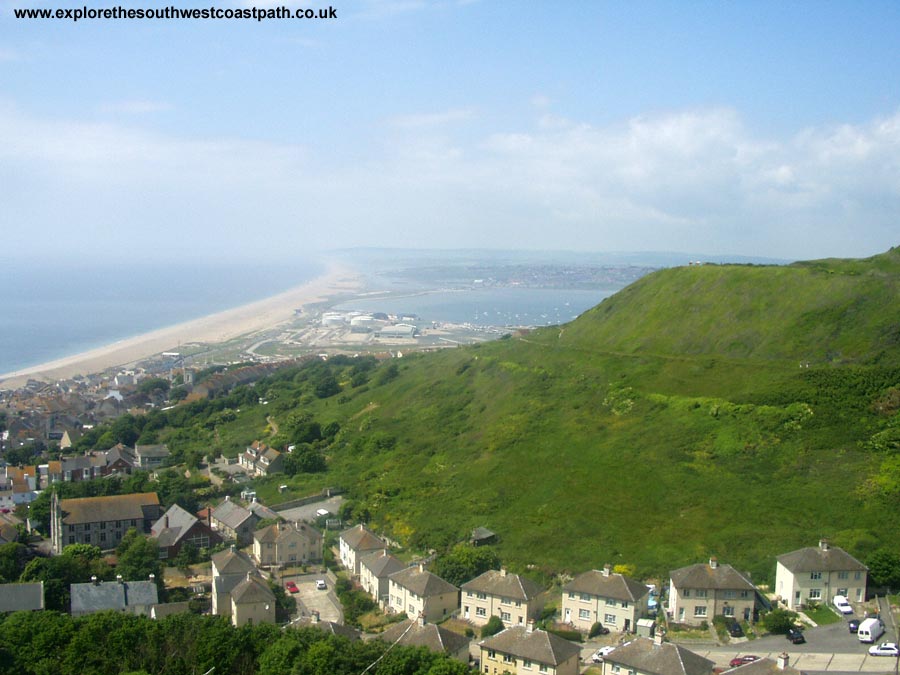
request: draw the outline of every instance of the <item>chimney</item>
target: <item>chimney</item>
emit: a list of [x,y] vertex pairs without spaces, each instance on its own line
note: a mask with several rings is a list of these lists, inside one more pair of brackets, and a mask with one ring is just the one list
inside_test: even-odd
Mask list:
[[230,501],[230,495],[226,495],[225,498],[225,502]]
[[535,625],[535,623],[533,619],[528,619],[526,623],[526,633],[533,633]]
[[826,538],[821,538],[819,541],[819,546],[820,550],[824,551],[828,551],[830,547],[830,543],[828,539]]
[[501,565],[500,572],[501,577],[506,577],[508,573],[508,571],[506,567]]
[[663,642],[663,630],[656,630],[653,638],[653,642],[655,646],[661,646]]
[[425,571],[425,566],[423,562],[419,562],[417,566],[420,573]]
[[231,553],[235,553],[235,545],[233,544],[231,544],[229,548]]
[[151,573],[149,575],[149,581],[151,582],[155,582],[155,574]]
[[246,580],[249,581],[251,580],[252,575],[252,571],[248,570],[246,576]]
[[123,577],[121,574],[117,574],[116,577],[116,581],[120,584],[124,583],[123,582]]
[[320,616],[319,611],[315,610],[313,610],[310,617],[311,619],[311,623],[314,624],[318,624],[320,620]]
[[425,626],[426,622],[425,612],[420,612],[418,615],[417,620],[417,624],[420,626]]
[[784,670],[788,667],[789,663],[789,656],[786,652],[782,652],[776,659],[777,668],[780,670]]
[[604,577],[608,577],[610,575],[611,569],[611,565],[609,564],[605,564],[603,568],[602,573]]
[[96,586],[100,584],[96,575],[92,575],[91,578],[91,583]]
[[718,563],[717,558],[714,556],[709,559],[709,565],[711,569],[716,569],[718,565]]
[[166,514],[164,517],[164,528],[167,529],[169,528],[169,516]]

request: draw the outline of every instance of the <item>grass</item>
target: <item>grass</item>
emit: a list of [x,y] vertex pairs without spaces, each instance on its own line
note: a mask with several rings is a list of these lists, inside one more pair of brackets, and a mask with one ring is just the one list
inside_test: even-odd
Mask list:
[[803,612],[818,625],[827,625],[837,623],[843,621],[843,617],[839,615],[829,607],[825,605],[820,605],[814,609],[808,609]]

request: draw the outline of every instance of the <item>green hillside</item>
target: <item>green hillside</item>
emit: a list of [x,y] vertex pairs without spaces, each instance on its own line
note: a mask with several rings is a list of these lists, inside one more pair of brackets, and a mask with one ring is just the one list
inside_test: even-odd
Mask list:
[[[823,534],[863,558],[880,548],[900,553],[895,522],[900,513],[900,251],[860,261],[818,261],[785,267],[697,266],[665,270],[643,278],[568,325],[543,329],[478,346],[407,356],[363,376],[348,366],[313,364],[310,369],[330,368],[342,391],[319,399],[309,393],[311,376],[303,370],[267,380],[256,389],[271,402],[266,411],[283,436],[301,410],[325,425],[336,421],[341,432],[317,443],[327,457],[328,471],[286,479],[293,493],[310,492],[323,485],[344,485],[355,512],[410,547],[444,549],[481,524],[500,534],[499,554],[512,567],[575,572],[607,563],[635,565],[639,573],[654,574],[715,555],[765,578],[773,574],[775,554],[814,543]],[[261,411],[248,405],[236,419],[216,426],[216,442],[235,453],[240,444],[273,430]],[[256,489],[272,497],[283,476]],[[193,436],[182,429],[171,436],[205,442],[200,430]]]

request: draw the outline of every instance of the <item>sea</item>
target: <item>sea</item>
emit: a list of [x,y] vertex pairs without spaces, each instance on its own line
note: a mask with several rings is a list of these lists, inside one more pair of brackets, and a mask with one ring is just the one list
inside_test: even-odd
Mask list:
[[89,265],[68,265],[0,266],[0,374],[35,366],[109,344],[124,339],[269,297],[309,281],[324,271],[322,262],[297,260],[292,264],[257,265],[251,268],[235,264],[154,263],[150,264],[116,263]]
[[357,299],[336,305],[336,309],[347,311],[356,310],[369,313],[380,312],[399,315],[416,315],[420,321],[506,327],[555,325],[568,322],[616,292],[615,290],[551,289],[512,287],[489,287],[454,290],[436,290],[406,295]]

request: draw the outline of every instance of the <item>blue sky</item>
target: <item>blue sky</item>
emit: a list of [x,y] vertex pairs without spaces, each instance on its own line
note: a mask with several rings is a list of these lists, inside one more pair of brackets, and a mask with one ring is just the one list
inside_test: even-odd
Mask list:
[[[616,251],[668,250],[794,258],[872,255],[900,242],[900,2],[509,2],[498,0],[333,0],[337,21],[142,21],[21,21],[11,16],[14,6],[81,7],[85,2],[0,0],[0,220],[6,260],[78,256],[94,260],[143,256],[279,261],[333,247],[371,246],[511,248]],[[216,0],[219,7],[251,6],[252,1]],[[146,0],[121,6],[165,6],[164,0]]]

